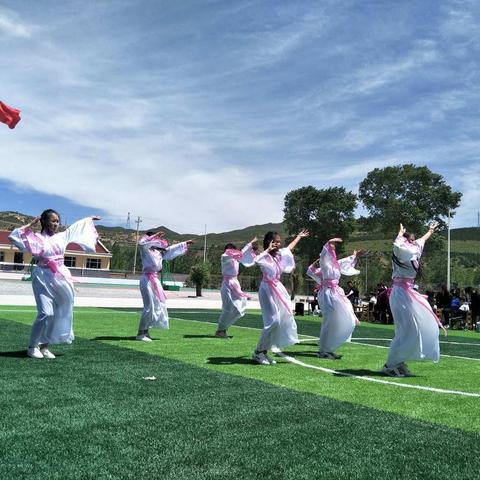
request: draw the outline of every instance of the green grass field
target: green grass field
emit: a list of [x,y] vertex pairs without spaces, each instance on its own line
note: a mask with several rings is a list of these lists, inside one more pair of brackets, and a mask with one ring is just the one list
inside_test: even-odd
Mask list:
[[480,437],[480,333],[452,331],[447,339],[441,338],[442,359],[440,363],[410,363],[416,377],[393,379],[380,374],[393,331],[391,326],[364,324],[356,329],[353,341],[339,350],[345,357],[337,362],[316,358],[319,318],[300,316],[297,320],[303,343],[286,349],[275,366],[257,366],[249,359],[262,327],[259,313],[249,313],[228,331],[233,337],[227,340],[213,338],[218,311],[170,310],[171,326],[170,331],[152,331],[155,342],[145,343],[133,341],[140,312],[126,309],[76,308],[74,345],[53,347],[57,360],[31,360],[24,355],[35,309],[24,307],[0,307],[1,344],[2,424],[0,447],[0,475],[6,479],[151,479],[368,479],[398,478],[411,479],[479,479],[480,463],[477,453]]

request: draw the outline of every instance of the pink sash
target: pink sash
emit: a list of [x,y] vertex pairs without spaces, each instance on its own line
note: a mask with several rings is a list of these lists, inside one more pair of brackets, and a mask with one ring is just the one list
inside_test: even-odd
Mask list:
[[433,311],[429,303],[421,300],[429,297],[426,296],[419,293],[413,289],[414,281],[413,278],[393,277],[393,285],[397,287],[403,288],[407,294],[411,299],[419,304],[429,312],[434,318],[437,324],[441,327],[443,326],[440,321]]
[[58,255],[56,256],[46,257],[40,256],[36,257],[39,259],[38,266],[42,268],[48,268],[54,275],[62,278],[69,282],[74,282],[73,277],[67,267],[63,271],[58,267],[64,266],[64,259],[63,255]]
[[230,289],[236,293],[240,298],[244,298],[248,296],[243,292],[239,286],[238,282],[234,281],[237,280],[237,276],[228,276],[226,275],[222,277],[224,281]]
[[268,285],[270,286],[270,288],[274,294],[280,301],[290,314],[292,313],[291,304],[290,306],[288,302],[278,287],[279,280],[278,278],[270,279],[264,275],[262,280]]
[[[331,289],[335,291],[334,293],[338,295],[342,300],[342,301],[348,305],[352,305],[350,301],[343,292],[339,292],[338,289],[339,285],[339,281],[335,279],[325,279],[320,282],[319,287],[322,288],[327,288]],[[327,300],[330,306],[332,306],[331,299],[328,295]]]
[[165,303],[167,298],[164,291],[158,278],[157,272],[144,272],[147,277],[157,298],[163,303]]

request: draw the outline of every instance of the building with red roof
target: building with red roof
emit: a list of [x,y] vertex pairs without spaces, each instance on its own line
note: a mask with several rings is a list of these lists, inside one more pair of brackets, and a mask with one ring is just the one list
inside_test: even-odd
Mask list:
[[[110,271],[110,263],[112,255],[99,239],[96,246],[96,253],[91,253],[85,252],[80,246],[74,243],[70,243],[67,247],[65,254],[65,265],[70,268],[95,271],[95,270]],[[4,231],[0,230],[0,270],[14,270],[18,271],[29,267],[33,256],[30,253],[22,252],[10,242],[8,238],[10,231]]]

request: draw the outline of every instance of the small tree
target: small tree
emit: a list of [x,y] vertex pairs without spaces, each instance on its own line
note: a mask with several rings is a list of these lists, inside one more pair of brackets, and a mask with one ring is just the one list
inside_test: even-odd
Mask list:
[[201,262],[203,263],[198,263],[192,266],[190,270],[190,275],[189,277],[191,282],[195,284],[196,290],[196,296],[198,297],[202,296],[202,287],[206,285],[210,278],[210,264],[206,262]]
[[354,212],[357,203],[355,194],[342,187],[333,187],[325,189],[318,189],[312,186],[307,186],[288,192],[284,200],[284,224],[289,235],[296,235],[303,227],[309,230],[310,236],[302,240],[296,250],[300,256],[304,257],[310,262],[317,257],[323,244],[330,238],[339,236],[346,240],[353,230],[355,225]]

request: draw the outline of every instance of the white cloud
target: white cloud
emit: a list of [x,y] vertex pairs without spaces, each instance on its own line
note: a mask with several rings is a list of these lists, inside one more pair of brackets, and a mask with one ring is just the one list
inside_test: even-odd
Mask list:
[[32,26],[22,22],[16,16],[1,10],[0,11],[0,31],[9,36],[20,38],[27,38],[31,37],[34,29]]

